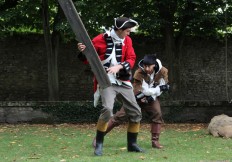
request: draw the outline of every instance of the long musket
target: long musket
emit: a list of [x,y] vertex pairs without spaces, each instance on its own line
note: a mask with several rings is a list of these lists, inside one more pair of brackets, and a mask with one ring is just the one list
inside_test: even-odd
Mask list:
[[105,88],[109,87],[111,84],[109,79],[104,68],[101,63],[101,62],[89,36],[75,7],[72,1],[73,0],[58,0],[59,3],[64,12],[65,15],[72,29],[75,34],[78,41],[86,45],[86,49],[83,52],[87,59],[96,78],[100,87]]

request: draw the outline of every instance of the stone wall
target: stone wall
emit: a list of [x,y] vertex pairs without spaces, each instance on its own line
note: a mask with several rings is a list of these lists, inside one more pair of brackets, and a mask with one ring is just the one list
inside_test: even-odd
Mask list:
[[197,40],[191,41],[185,43],[186,45],[183,51],[183,55],[181,57],[181,63],[180,67],[181,81],[180,86],[181,84],[181,94],[180,99],[186,100],[199,101],[203,100],[216,101],[227,101],[227,94],[230,100],[232,97],[232,43],[229,44],[228,49],[228,53],[226,56],[225,49],[225,44],[211,40]]
[[[218,102],[223,104],[218,108],[227,110],[227,106],[232,107],[232,103],[227,102],[232,100],[232,41],[228,40],[227,56],[225,52],[225,44],[214,40],[192,39],[187,39],[184,43],[183,50],[177,65],[180,72],[178,76],[177,88],[175,93],[170,92],[162,97],[162,101],[171,103],[178,102],[193,102],[197,106],[185,110],[193,110],[192,108],[200,108],[199,103],[203,102],[210,103]],[[47,59],[43,36],[33,35],[27,36],[15,36],[0,40],[0,101],[5,102],[9,102],[16,101],[20,102],[27,101],[39,102],[48,100],[47,62]],[[61,44],[58,57],[59,91],[60,101],[77,101],[92,100],[93,96],[93,79],[91,70],[89,66],[84,64],[77,59],[77,55],[76,42],[72,42],[65,44]],[[134,39],[134,45],[137,56],[137,63],[145,54],[158,52],[158,56],[161,60],[164,66],[168,67],[167,60],[162,53],[162,45],[158,40]],[[207,108],[213,111],[211,103]],[[171,81],[170,84],[174,87],[176,86]],[[165,113],[170,111],[168,109]]]
[[[12,101],[10,102],[0,102],[0,123],[8,123],[13,124],[25,122],[28,123],[43,123],[50,124],[67,122],[74,123],[72,119],[78,119],[79,122],[84,122],[88,121],[88,119],[92,122],[96,123],[100,112],[99,109],[92,106],[92,102],[88,102],[89,108],[85,107],[87,105],[80,101],[80,102],[54,102],[22,101]],[[177,101],[163,101],[161,103],[163,118],[166,123],[209,123],[212,118],[217,115],[224,114],[232,117],[232,112],[231,105],[227,102],[199,102]],[[72,114],[68,113],[64,113],[60,107],[62,104],[66,104],[65,110],[71,110]],[[148,119],[144,113],[142,122],[148,122]],[[73,104],[83,106],[78,106],[71,109]],[[73,114],[73,111],[83,113],[77,113]],[[55,107],[55,109],[51,110],[52,107]],[[82,115],[85,113],[86,117]],[[67,106],[68,103],[71,106]],[[46,111],[43,111],[45,107]],[[90,115],[92,119],[89,119]]]
[[[44,40],[42,36],[35,36],[31,36],[21,37],[22,36],[15,37],[11,37],[0,41],[0,101],[47,101],[48,99],[47,59],[45,47]],[[90,67],[84,65],[77,59],[76,48],[75,43],[71,43],[67,44],[62,44],[58,58],[59,92],[60,100],[65,101],[74,100],[92,100],[93,88],[92,80],[93,78],[92,73]]]
[[[211,40],[187,40],[184,44],[182,54],[179,60],[178,69],[180,69],[180,75],[175,77],[179,77],[178,89],[176,89],[178,95],[171,94],[169,99],[172,99],[184,101],[200,101],[204,100],[215,101],[227,101],[227,96],[230,100],[232,97],[232,44],[230,40],[228,43],[228,53],[226,58],[225,49],[225,44],[223,43]],[[42,36],[29,35],[31,36],[25,36],[11,37],[0,41],[0,101],[47,101],[48,97],[47,64],[47,57],[45,51],[44,40]],[[89,66],[84,64],[77,59],[76,42],[65,44],[61,44],[58,59],[59,93],[60,101],[67,101],[92,100],[93,90],[93,86],[92,81],[93,79],[91,70]],[[148,40],[141,41],[139,38],[133,42],[137,56],[137,62],[145,55],[143,54],[158,52],[159,53],[158,57],[161,59],[164,66],[168,67],[165,56],[162,55],[162,51],[161,45],[158,41]],[[226,60],[228,64],[226,66]]]

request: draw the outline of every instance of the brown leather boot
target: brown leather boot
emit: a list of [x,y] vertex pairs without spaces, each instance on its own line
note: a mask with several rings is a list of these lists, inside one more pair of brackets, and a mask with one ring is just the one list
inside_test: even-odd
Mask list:
[[153,123],[151,125],[151,134],[152,138],[151,136],[152,146],[153,148],[162,149],[163,147],[159,142],[159,138],[161,130],[161,124]]
[[[115,127],[119,125],[120,124],[118,124],[112,121],[114,120],[110,119],[108,123],[107,129],[105,133],[105,135],[109,132]],[[96,137],[94,137],[92,144],[92,145],[95,149],[96,145]]]

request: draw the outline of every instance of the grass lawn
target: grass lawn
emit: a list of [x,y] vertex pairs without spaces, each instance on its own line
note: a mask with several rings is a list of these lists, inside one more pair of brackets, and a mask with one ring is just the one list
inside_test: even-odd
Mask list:
[[138,139],[138,144],[147,152],[143,153],[128,153],[126,147],[126,125],[122,125],[116,128],[106,136],[103,151],[103,156],[97,157],[93,155],[93,149],[91,145],[92,140],[95,135],[95,124],[71,124],[49,125],[41,125],[36,124],[32,125],[28,124],[8,125],[2,124],[0,127],[0,161],[3,162],[65,162],[152,162],[150,161],[159,162],[232,162],[232,139],[216,138],[207,133],[207,125],[203,124],[164,124],[161,135],[160,143],[164,145],[164,149],[160,150],[151,148],[150,135],[150,128],[148,124],[142,124]]

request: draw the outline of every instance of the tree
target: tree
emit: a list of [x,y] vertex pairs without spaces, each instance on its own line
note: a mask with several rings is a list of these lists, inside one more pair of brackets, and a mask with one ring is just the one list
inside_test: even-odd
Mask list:
[[50,30],[49,17],[50,19],[48,7],[49,8],[47,0],[42,0],[42,5],[43,17],[42,15],[43,21],[43,25],[44,37],[45,41],[46,49],[48,64],[48,83],[49,97],[49,101],[55,101],[59,99],[59,95],[58,94],[59,90],[58,77],[57,56],[57,48],[59,44],[59,34],[55,31],[57,30],[53,30],[52,35],[52,39],[51,37]]
[[[232,26],[232,18],[228,18],[228,14],[231,15],[231,10],[232,2],[211,0],[213,1],[189,0],[164,0],[160,1],[156,0],[155,1],[147,0],[146,4],[138,7],[142,7],[142,9],[138,10],[138,19],[143,20],[147,20],[141,25],[141,29],[148,35],[155,37],[161,37],[164,45],[164,54],[168,61],[169,75],[171,81],[174,87],[173,92],[180,86],[179,80],[180,76],[179,66],[181,63],[181,56],[183,55],[181,50],[184,43],[186,37],[192,37],[215,38],[220,38],[222,35],[217,31],[225,31],[224,19],[225,13],[217,11],[220,9],[224,9],[225,12],[225,6],[227,6],[226,10],[227,14],[227,26]],[[179,96],[177,94],[173,96]]]
[[[214,38],[223,40],[225,35],[229,38],[232,32],[232,1],[228,0],[219,1],[217,0],[208,0],[204,1],[200,0],[130,0],[123,1],[102,0],[73,0],[74,3],[91,38],[102,31],[102,26],[110,27],[114,24],[113,19],[120,16],[132,17],[139,22],[140,25],[138,34],[149,37],[151,39],[160,38],[164,46],[163,55],[167,58],[168,66],[170,70],[170,79],[175,86],[179,88],[179,64],[181,64],[182,48],[184,44],[186,37],[195,37]],[[74,35],[58,4],[58,2],[54,0],[33,1],[25,0],[0,0],[0,36],[7,36],[16,32],[21,33],[35,32],[36,33],[44,33],[48,56],[48,83],[50,100],[58,100],[58,78],[57,59],[60,39],[67,41],[74,40]]]
[[[48,64],[48,87],[49,93],[48,100],[53,101],[57,101],[59,98],[58,74],[57,61],[57,56],[59,44],[60,36],[59,32],[53,24],[53,28],[50,27],[52,23],[57,25],[61,19],[60,16],[62,13],[59,7],[57,13],[53,11],[55,2],[49,2],[46,0],[42,0],[42,4],[38,1],[31,3],[28,1],[11,0],[9,1],[1,2],[0,8],[2,9],[1,15],[1,19],[2,23],[1,27],[5,33],[4,34],[7,35],[6,33],[17,32],[26,33],[35,31],[41,33],[43,30],[45,41]],[[50,32],[52,28],[52,35]],[[53,17],[50,19],[50,15]]]

